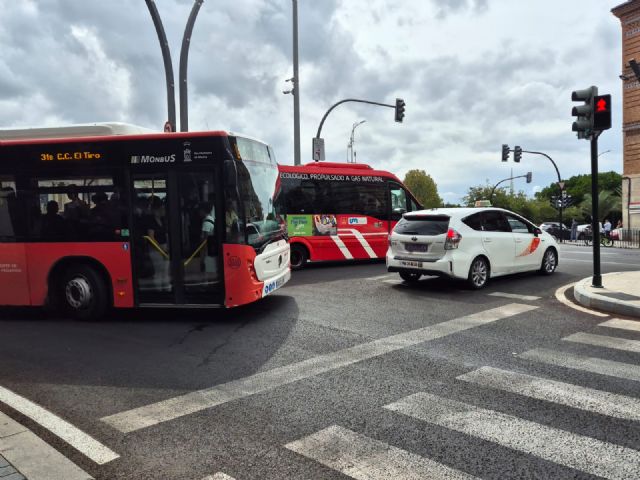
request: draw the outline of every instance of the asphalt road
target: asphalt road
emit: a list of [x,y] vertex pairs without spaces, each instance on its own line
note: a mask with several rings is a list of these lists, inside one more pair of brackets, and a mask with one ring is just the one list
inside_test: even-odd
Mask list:
[[[472,291],[448,281],[428,277],[415,285],[404,284],[396,274],[387,274],[383,263],[314,265],[294,275],[289,285],[255,305],[229,311],[193,310],[119,312],[96,324],[49,318],[35,310],[2,310],[0,324],[0,387],[38,404],[90,436],[119,457],[104,462],[59,438],[32,418],[0,402],[0,411],[27,427],[92,476],[99,479],[202,479],[223,473],[235,479],[452,478],[514,479],[535,478],[640,478],[640,332],[598,325],[610,319],[574,310],[556,299],[556,290],[592,274],[590,247],[562,246],[559,269],[553,276],[519,275],[493,280],[484,291]],[[640,251],[602,248],[602,272],[640,270]]]

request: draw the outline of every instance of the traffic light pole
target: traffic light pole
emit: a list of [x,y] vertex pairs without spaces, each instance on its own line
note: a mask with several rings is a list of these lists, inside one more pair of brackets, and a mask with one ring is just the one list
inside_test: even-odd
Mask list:
[[491,202],[496,189],[500,184],[505,182],[508,181],[519,178],[525,178],[528,176],[526,175],[519,175],[521,176],[516,176],[507,178],[502,180],[495,185],[494,185],[490,194],[489,201]]
[[365,100],[357,99],[345,99],[336,103],[330,107],[323,117],[320,123],[317,131],[316,138],[320,138],[322,128],[324,123],[330,112],[334,109],[339,105],[348,102],[354,102],[363,103],[393,108],[395,109],[397,107],[394,105],[387,104]]
[[593,250],[593,272],[592,287],[599,288],[603,288],[601,272],[600,249],[600,232],[598,210],[599,212],[598,179],[598,138],[600,131],[596,135],[595,131],[591,136],[591,165],[592,187],[592,228]]
[[542,152],[530,151],[523,150],[523,153],[527,153],[539,155],[546,157],[553,165],[557,174],[558,180],[558,186],[560,190],[559,200],[560,198],[559,207],[559,220],[560,234],[559,238],[561,243],[563,242],[563,205],[562,203],[564,186],[563,186],[560,174],[557,165],[553,159],[548,155]]

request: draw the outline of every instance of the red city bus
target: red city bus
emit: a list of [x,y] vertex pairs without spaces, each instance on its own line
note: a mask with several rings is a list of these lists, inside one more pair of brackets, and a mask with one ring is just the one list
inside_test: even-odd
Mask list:
[[282,203],[280,208],[286,215],[291,251],[291,269],[301,269],[308,260],[319,261],[384,258],[388,247],[388,235],[395,224],[405,212],[422,209],[414,197],[396,176],[386,171],[376,170],[366,164],[315,162],[300,166],[279,165],[282,192],[278,200]]
[[194,305],[232,307],[249,303],[270,294],[290,279],[289,251],[284,220],[276,208],[280,185],[276,161],[271,148],[262,142],[225,132],[151,133],[142,128],[124,124],[100,124],[41,129],[0,130],[0,305],[29,306],[53,305],[80,319],[99,318],[109,307],[166,306]]

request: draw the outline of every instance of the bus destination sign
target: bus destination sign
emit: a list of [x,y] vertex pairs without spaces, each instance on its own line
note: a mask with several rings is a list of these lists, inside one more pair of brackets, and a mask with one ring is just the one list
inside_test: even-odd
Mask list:
[[83,150],[71,150],[73,151],[57,152],[44,152],[40,154],[40,161],[46,162],[55,161],[67,161],[98,160],[103,158],[103,154],[95,151]]

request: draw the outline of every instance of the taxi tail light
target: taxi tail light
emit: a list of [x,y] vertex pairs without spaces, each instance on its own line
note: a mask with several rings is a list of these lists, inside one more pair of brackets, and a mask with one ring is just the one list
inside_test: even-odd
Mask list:
[[447,250],[457,249],[462,238],[461,234],[454,229],[450,227],[447,232],[444,248]]

